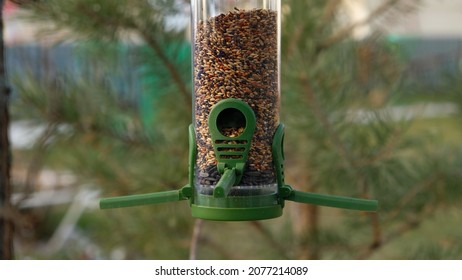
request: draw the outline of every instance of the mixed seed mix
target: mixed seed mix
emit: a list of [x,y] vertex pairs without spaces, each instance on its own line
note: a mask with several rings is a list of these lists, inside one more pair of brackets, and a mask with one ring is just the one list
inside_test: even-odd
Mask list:
[[[246,168],[240,185],[245,186],[271,184],[275,183],[271,146],[273,135],[279,123],[279,101],[277,12],[265,9],[257,9],[248,11],[235,9],[234,11],[201,21],[197,23],[194,45],[194,77],[195,99],[195,118],[196,138],[198,149],[196,177],[201,185],[214,185],[220,178],[216,165],[216,161],[208,125],[208,117],[213,106],[222,99],[235,98],[245,101],[253,110],[256,117],[256,126],[250,149]],[[244,127],[229,128],[221,133],[229,137],[234,137],[243,131]]]

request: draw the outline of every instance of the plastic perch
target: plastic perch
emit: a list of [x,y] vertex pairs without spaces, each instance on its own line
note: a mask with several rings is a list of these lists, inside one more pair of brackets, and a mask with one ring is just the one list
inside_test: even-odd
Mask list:
[[215,188],[214,187],[213,196],[216,198],[220,198],[227,197],[232,187],[236,182],[236,170],[237,169],[234,168],[230,169],[226,169],[218,182]]
[[374,212],[378,210],[378,201],[374,200],[355,198],[340,196],[312,193],[304,192],[293,190],[290,186],[286,185],[285,188],[288,190],[284,192],[289,194],[284,199],[286,200],[308,204],[338,208],[353,210],[363,211]]
[[100,200],[100,209],[106,209],[127,207],[147,205],[158,204],[183,200],[189,199],[189,195],[187,194],[187,190],[190,186],[188,185],[179,190],[176,190],[144,194],[104,198]]
[[[293,190],[289,185],[285,185],[281,191],[281,197],[285,200],[308,204],[354,210],[375,212],[378,208],[378,201],[374,200],[347,197],[321,194],[304,192]],[[100,209],[106,209],[128,207],[145,205],[158,204],[190,199],[192,194],[188,185],[179,190],[168,191],[145,194],[106,198],[100,200]],[[226,197],[233,182],[235,175],[234,170],[230,169],[225,174],[219,189],[214,191],[214,197]]]

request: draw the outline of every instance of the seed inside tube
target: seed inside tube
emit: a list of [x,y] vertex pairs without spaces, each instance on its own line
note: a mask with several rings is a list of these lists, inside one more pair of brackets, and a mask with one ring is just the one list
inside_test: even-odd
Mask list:
[[[230,12],[198,22],[195,27],[194,46],[194,73],[195,123],[198,152],[196,164],[197,175],[203,175],[208,174],[210,176],[196,176],[200,181],[200,185],[214,185],[220,176],[218,172],[210,172],[216,169],[217,161],[215,157],[207,120],[213,106],[218,102],[227,98],[236,98],[244,101],[253,109],[256,116],[256,126],[250,149],[246,167],[240,184],[249,186],[276,183],[273,167],[271,146],[273,135],[279,123],[278,61],[277,18],[277,12],[263,9],[256,9],[247,11],[237,8]],[[243,133],[245,127],[232,127],[220,132],[227,137],[236,137]]]

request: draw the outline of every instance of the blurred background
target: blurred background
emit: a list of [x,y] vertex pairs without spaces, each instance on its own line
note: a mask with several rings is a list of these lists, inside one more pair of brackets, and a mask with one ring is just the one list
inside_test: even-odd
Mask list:
[[305,191],[377,199],[380,203],[379,213],[367,213],[287,203],[282,217],[273,220],[253,222],[226,222],[194,221],[187,202],[99,211],[98,200],[103,197],[177,189],[187,183],[188,126],[191,122],[191,57],[189,1],[151,0],[11,0],[4,3],[3,12],[8,84],[12,91],[10,101],[10,137],[13,160],[11,174],[12,188],[10,222],[14,223],[14,258],[19,259],[409,259],[462,259],[462,253],[462,75],[462,0],[282,0],[283,14],[282,24],[281,119],[285,125],[286,183]]

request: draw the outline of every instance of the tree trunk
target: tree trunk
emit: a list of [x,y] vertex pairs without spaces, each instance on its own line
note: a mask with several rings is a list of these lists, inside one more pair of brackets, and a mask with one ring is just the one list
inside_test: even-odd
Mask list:
[[[3,13],[0,13],[0,210],[1,208],[0,215],[0,259],[13,259],[13,224],[9,214],[11,209],[10,199],[11,195],[10,175],[11,161],[11,157],[9,141],[8,137],[9,119],[8,103],[9,99],[9,90],[6,83],[4,47],[3,34]],[[0,0],[0,7],[3,9],[4,0]]]
[[[322,259],[322,249],[319,243],[320,217],[320,208],[315,205],[297,204],[293,206],[292,216],[294,228],[293,226],[294,233],[298,241],[297,244],[297,251],[296,258],[301,259]],[[310,176],[306,162],[302,160],[293,164],[296,167],[291,169],[288,168],[286,173],[287,181],[293,183],[293,186],[304,191],[316,193],[317,188],[311,184]]]

